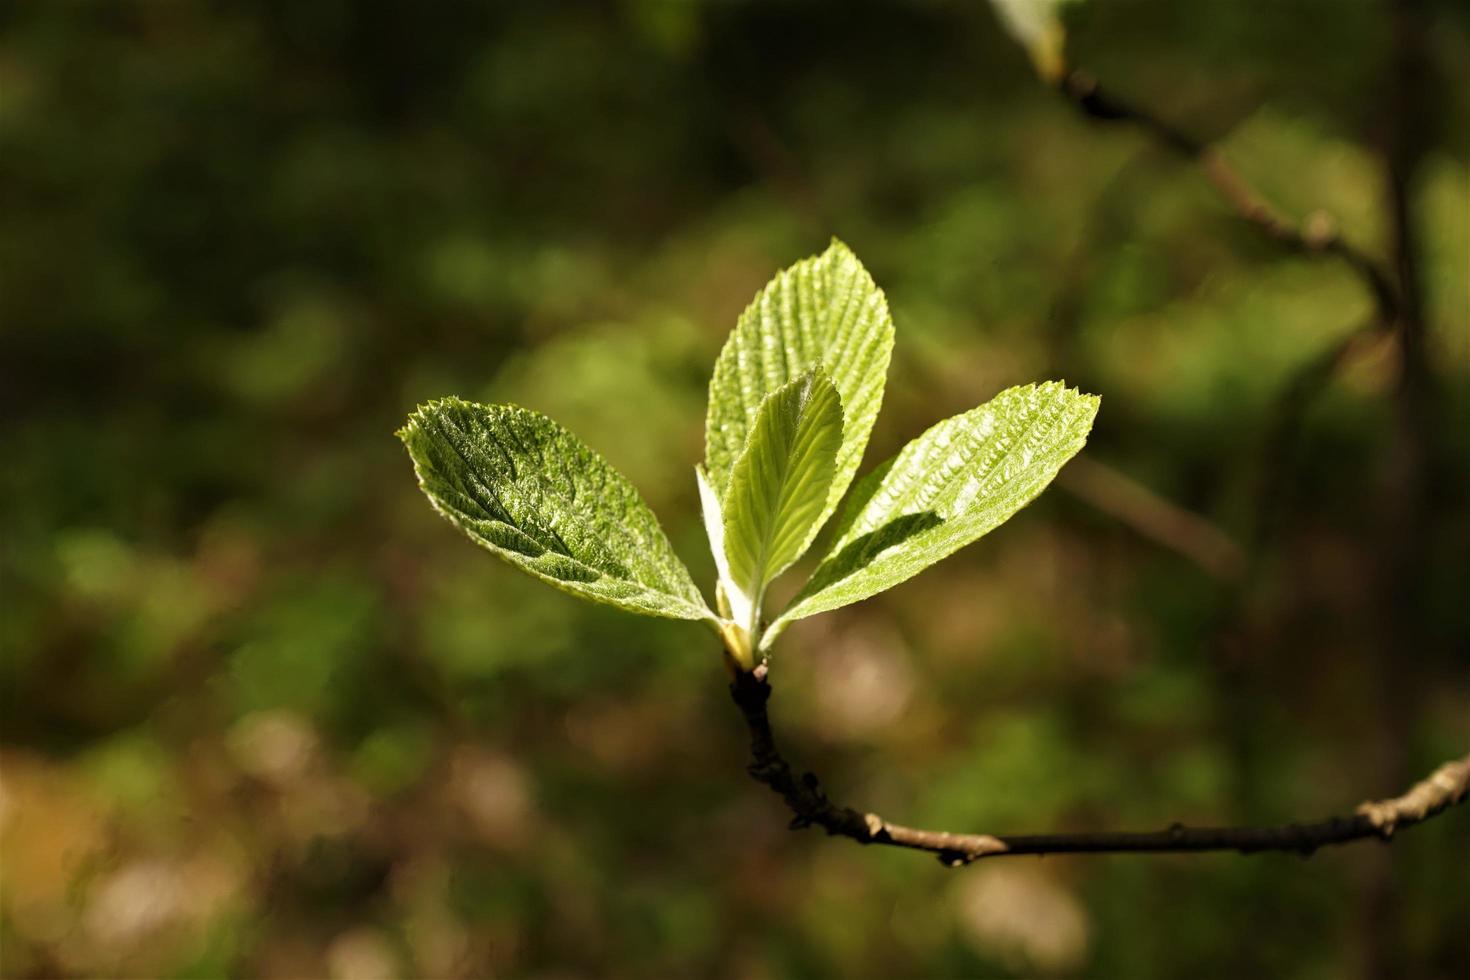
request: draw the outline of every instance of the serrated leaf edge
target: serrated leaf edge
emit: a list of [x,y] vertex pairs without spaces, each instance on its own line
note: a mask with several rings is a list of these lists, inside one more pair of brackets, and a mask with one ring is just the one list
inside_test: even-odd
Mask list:
[[[835,556],[848,544],[847,537],[852,525],[856,523],[872,494],[878,489],[877,485],[869,487],[867,482],[870,478],[881,484],[880,470],[884,474],[909,446],[921,441],[936,428],[953,420],[953,416],[935,423],[917,436],[872,472],[854,481],[853,490],[860,493],[866,490],[860,502],[852,493],[841,511],[837,523],[842,532],[834,536],[812,577],[793,598],[790,604],[774,619],[761,636],[759,648],[762,653],[767,652],[784,630],[797,619],[832,611],[842,606],[819,610],[793,617],[791,613],[800,608],[802,602],[818,593],[807,594],[805,590],[821,569],[821,565]],[[1080,388],[1067,386],[1065,380],[1059,380],[1015,386],[997,393],[993,398],[969,411],[983,408],[995,399],[1012,392],[1056,387],[1063,394],[1069,393],[1077,398],[1078,404],[1090,407],[1086,425],[1076,446],[1057,469],[1057,473],[1085,446],[1091,431],[1091,425],[1100,407],[1100,395],[1083,392]],[[1040,496],[1055,478],[1055,472],[1051,479],[1034,495],[993,527],[982,533],[981,537],[1005,523]],[[870,598],[898,585],[938,563],[916,570],[912,575],[864,598]],[[855,575],[863,568],[882,557],[882,553],[871,557],[870,561],[848,574]],[[1053,425],[1060,426],[1068,423],[1067,413],[1063,412]],[[1014,446],[1007,450],[1004,459],[1010,459],[1020,446]],[[954,550],[958,551],[978,541],[979,537]],[[997,468],[1003,468],[1005,462],[997,461]]]
[[[697,605],[684,596],[653,588],[634,579],[627,583],[641,593],[658,597],[693,614],[676,617],[652,603],[641,603],[636,611],[627,605],[596,594],[575,589],[565,582],[531,567],[513,563],[477,535],[462,516],[442,505],[434,494],[429,491],[424,470],[408,442],[416,430],[423,432],[422,423],[427,420],[427,414],[443,406],[476,406],[474,402],[455,396],[447,396],[419,404],[394,434],[407,448],[419,488],[436,512],[468,537],[473,543],[515,566],[518,570],[563,592],[594,604],[605,605],[631,612],[635,611],[662,618],[676,618],[710,623],[718,629],[719,619],[702,600]],[[570,555],[559,553],[558,558],[580,571],[586,571],[589,582],[605,577],[606,573]],[[482,407],[519,410],[544,418],[570,434],[570,430],[536,410],[514,403],[491,403]],[[614,472],[618,472],[595,450],[583,443],[591,455]],[[510,530],[522,533],[513,525],[505,524]],[[513,488],[510,493],[520,495]]]

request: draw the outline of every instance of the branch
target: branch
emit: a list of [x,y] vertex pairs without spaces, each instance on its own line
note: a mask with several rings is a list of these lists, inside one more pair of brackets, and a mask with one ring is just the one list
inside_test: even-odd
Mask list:
[[766,706],[772,690],[764,664],[751,673],[737,672],[729,690],[748,727],[752,757],[749,774],[781,797],[792,812],[791,830],[815,826],[864,844],[886,845],[931,852],[948,867],[960,867],[982,858],[1028,854],[1235,851],[1246,854],[1267,851],[1294,852],[1305,856],[1322,847],[1371,838],[1387,841],[1398,830],[1418,824],[1463,801],[1470,792],[1470,755],[1445,764],[1399,797],[1362,803],[1352,816],[1336,817],[1313,823],[1266,827],[1192,828],[1178,824],[1155,832],[1111,832],[1022,835],[965,834],[909,828],[829,801],[814,773],[796,774],[775,743]]
[[1307,255],[1330,255],[1340,258],[1358,275],[1372,296],[1380,319],[1387,325],[1398,321],[1400,300],[1388,273],[1371,257],[1342,238],[1333,219],[1324,212],[1316,212],[1299,226],[1274,208],[1238,174],[1216,147],[1193,137],[1172,124],[1102,90],[1095,78],[1082,71],[1071,71],[1060,82],[1059,91],[1086,116],[1099,121],[1133,123],[1151,134],[1159,143],[1180,156],[1193,160],[1231,209],[1270,238],[1293,251]]
[[1244,554],[1234,540],[1208,520],[1171,502],[1117,469],[1080,455],[1071,461],[1058,475],[1058,484],[1103,513],[1114,518],[1140,535],[1185,557],[1212,577],[1227,581],[1239,580],[1245,565]]
[[1399,327],[1402,334],[1412,333],[1413,296],[1402,300],[1391,270],[1343,239],[1331,217],[1319,210],[1299,226],[1275,209],[1231,166],[1217,147],[1190,135],[1173,124],[1102,89],[1096,79],[1077,69],[1064,75],[1057,88],[1085,116],[1103,122],[1119,122],[1138,126],[1175,155],[1195,163],[1228,206],[1270,239],[1301,255],[1332,255],[1345,261],[1373,298],[1374,312],[1368,322],[1302,367],[1286,389],[1263,446],[1263,465],[1247,562],[1238,545],[1202,519],[1183,511],[1172,514],[1166,501],[1145,505],[1145,497],[1113,481],[1102,481],[1068,467],[1059,482],[1154,540],[1180,552],[1217,578],[1239,582],[1260,555],[1263,544],[1272,534],[1281,496],[1288,483],[1289,460],[1308,408],[1345,362],[1368,337]]

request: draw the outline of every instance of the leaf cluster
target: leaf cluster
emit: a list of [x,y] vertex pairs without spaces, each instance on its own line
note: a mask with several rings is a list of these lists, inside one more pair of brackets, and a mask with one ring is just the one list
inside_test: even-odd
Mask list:
[[[638,491],[594,451],[551,419],[525,408],[442,399],[418,408],[399,433],[413,460],[420,485],[436,509],[474,541],[539,579],[587,599],[647,615],[705,621],[720,633],[734,663],[750,671],[790,622],[856,602],[901,583],[1002,523],[1039,494],[1086,441],[1099,400],[1055,381],[1010,388],[979,407],[938,423],[851,486],[881,404],[895,333],[885,296],[850,249],[835,240],[825,252],[781,271],[743,312],[716,363],[710,387],[704,464],[695,467],[705,524],[719,576],[711,609]],[[814,571],[784,610],[766,608],[769,585],[804,555],[841,504],[840,514]]]

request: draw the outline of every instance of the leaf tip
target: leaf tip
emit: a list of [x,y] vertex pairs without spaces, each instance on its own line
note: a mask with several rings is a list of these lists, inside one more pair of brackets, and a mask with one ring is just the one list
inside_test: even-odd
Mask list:
[[1040,392],[1049,393],[1060,393],[1073,399],[1076,404],[1085,408],[1089,417],[1095,416],[1100,407],[1101,396],[1084,391],[1078,386],[1068,385],[1064,378],[1059,380],[1028,386]]
[[452,396],[436,399],[419,404],[408,416],[404,423],[394,433],[406,446],[410,444],[410,440],[422,431],[424,422],[430,414],[436,411],[444,404],[459,401]]
[[1084,408],[1089,422],[1095,417],[1100,409],[1101,395],[1082,391],[1079,387],[1069,389]]

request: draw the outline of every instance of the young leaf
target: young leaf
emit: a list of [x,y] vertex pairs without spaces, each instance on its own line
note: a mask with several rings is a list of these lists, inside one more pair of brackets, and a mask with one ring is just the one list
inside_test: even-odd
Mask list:
[[815,368],[775,391],[763,401],[745,451],[735,463],[723,507],[724,543],[730,582],[758,606],[766,584],[803,554],[816,534],[836,471],[843,430],[843,410],[837,390],[822,368]]
[[696,477],[701,501],[702,515],[717,574],[717,607],[720,615],[745,626],[749,624],[752,618],[753,602],[743,591],[734,587],[726,555],[724,518],[722,505],[709,480],[707,473],[702,465],[695,465]]
[[643,614],[684,619],[715,620],[647,505],[627,480],[572,434],[545,416],[513,405],[479,405],[449,397],[420,407],[398,433],[412,457],[419,483],[436,509],[477,543],[543,581],[584,598]]
[[823,254],[801,261],[777,275],[745,310],[720,355],[711,381],[706,437],[708,475],[716,492],[726,494],[735,463],[744,449],[763,401],[778,389],[815,367],[824,367],[838,393],[845,418],[835,474],[817,522],[820,526],[833,511],[854,476],[879,410],[893,343],[893,326],[884,295],[852,252],[836,239]]
[[858,486],[837,526],[838,534],[826,557],[790,606],[763,635],[761,646],[764,650],[791,621],[858,601],[902,582],[996,527],[1040,493],[1060,469],[1084,444],[1098,406],[1098,399],[1054,382],[1008,389],[983,406],[936,424]]

